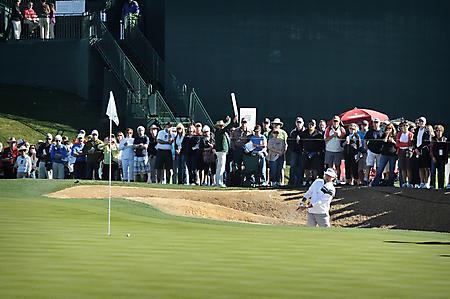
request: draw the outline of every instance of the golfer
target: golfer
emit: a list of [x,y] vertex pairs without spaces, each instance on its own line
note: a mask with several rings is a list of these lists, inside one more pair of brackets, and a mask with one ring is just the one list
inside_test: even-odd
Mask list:
[[[330,227],[330,217],[329,212],[330,208],[330,204],[335,194],[335,189],[333,185],[333,179],[337,176],[334,170],[329,167],[325,173],[325,180],[321,179],[316,179],[305,194],[303,200],[300,202],[298,211],[300,212],[308,208],[307,215],[307,226],[314,226],[319,225],[319,227]],[[305,205],[306,200],[311,198],[309,205]]]

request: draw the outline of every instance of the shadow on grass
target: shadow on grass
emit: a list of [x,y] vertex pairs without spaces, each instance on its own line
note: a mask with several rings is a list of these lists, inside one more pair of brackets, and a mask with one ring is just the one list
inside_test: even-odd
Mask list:
[[[409,244],[426,245],[450,245],[450,242],[441,242],[435,241],[423,242],[419,242],[401,241],[384,241],[385,243],[400,244]],[[450,255],[449,256],[450,258]]]

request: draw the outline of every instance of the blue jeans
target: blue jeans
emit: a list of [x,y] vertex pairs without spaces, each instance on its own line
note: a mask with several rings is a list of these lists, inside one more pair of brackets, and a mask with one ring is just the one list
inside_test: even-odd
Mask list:
[[445,168],[445,160],[437,160],[437,162],[436,163],[431,160],[431,178],[430,187],[434,189],[436,184],[435,180],[436,176],[436,171],[438,171],[438,188],[444,188],[445,180],[444,172]]
[[267,182],[266,173],[266,156],[262,154],[260,156],[259,154],[260,170],[260,175],[261,183],[265,184]]
[[281,179],[281,171],[283,167],[284,161],[284,155],[282,155],[275,161],[269,161],[270,169],[270,182],[275,183],[279,183]]
[[304,166],[302,154],[294,153],[296,152],[291,152],[290,172],[289,174],[290,178],[289,181],[289,185],[301,185],[303,184],[304,176]]
[[381,178],[384,169],[387,163],[389,162],[389,177],[388,186],[394,186],[395,175],[394,173],[395,167],[395,163],[397,159],[397,156],[389,156],[381,155],[379,168],[377,169],[377,173],[375,178],[372,183],[372,186],[378,186],[378,184]]
[[196,154],[192,156],[186,156],[186,162],[188,170],[189,176],[189,183],[196,183],[197,179],[197,167],[198,157]]
[[182,154],[178,154],[177,156],[176,154],[176,161],[178,180],[178,184],[186,184],[187,182],[187,176],[186,159],[186,155]]

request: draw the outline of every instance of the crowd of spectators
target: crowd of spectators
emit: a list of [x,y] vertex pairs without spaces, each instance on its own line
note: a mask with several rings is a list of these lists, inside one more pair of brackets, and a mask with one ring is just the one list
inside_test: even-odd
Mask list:
[[[12,8],[11,16],[11,20],[13,32],[13,38],[19,41],[22,37],[26,38],[30,38],[34,36],[34,32],[39,28],[40,38],[43,40],[55,39],[56,12],[54,3],[49,3],[45,0],[41,0],[35,11],[33,2],[28,2],[28,3],[25,9],[21,10],[21,0],[16,0]],[[23,25],[25,30],[21,30]]]
[[[405,120],[396,125],[388,121],[381,122],[378,118],[373,119],[373,126],[369,127],[369,122],[365,119],[361,124],[351,123],[347,129],[336,115],[332,120],[332,125],[327,126],[325,121],[312,119],[305,125],[303,117],[297,117],[293,129],[288,132],[283,130],[284,124],[278,117],[272,120],[265,118],[262,124],[249,129],[247,119],[229,118],[217,121],[213,128],[197,123],[186,127],[181,123],[175,125],[169,121],[163,128],[153,125],[148,128],[139,125],[135,134],[132,128],[128,128],[125,135],[121,132],[99,140],[99,132],[95,129],[87,136],[83,129],[73,141],[64,136],[47,134],[44,141],[33,144],[10,137],[6,149],[0,144],[1,162],[4,178],[75,179],[116,180],[133,181],[164,184],[207,185],[223,187],[242,185],[244,181],[252,180],[252,185],[270,186],[284,186],[286,157],[290,157],[289,185],[295,186],[310,185],[317,177],[323,177],[324,168],[333,168],[336,172],[335,184],[382,186],[393,186],[397,179],[400,187],[433,188],[450,188],[450,177],[446,187],[445,182],[445,166],[448,160],[449,144],[442,125],[428,126],[425,117],[421,117],[414,123]],[[242,175],[249,166],[244,163],[247,156],[254,156],[258,163],[256,175],[249,177]]]

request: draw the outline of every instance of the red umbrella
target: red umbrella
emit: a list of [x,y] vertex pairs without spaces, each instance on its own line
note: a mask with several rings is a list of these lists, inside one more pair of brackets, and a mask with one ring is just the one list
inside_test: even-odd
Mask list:
[[[340,118],[342,123],[346,126],[350,125],[351,123],[355,123],[359,126],[361,124],[363,120],[367,120],[369,123],[369,125],[373,125],[373,119],[378,118],[379,118],[381,122],[386,121],[384,120],[389,120],[389,117],[385,114],[374,110],[368,109],[359,108],[355,107],[354,109],[350,110],[339,115]],[[332,125],[332,120],[331,120],[327,123],[328,127]]]

